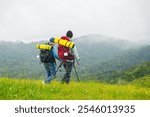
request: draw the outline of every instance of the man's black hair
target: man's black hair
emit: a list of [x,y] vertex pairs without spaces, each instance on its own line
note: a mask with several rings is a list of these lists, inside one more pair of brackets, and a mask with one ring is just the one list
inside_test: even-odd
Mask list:
[[73,36],[73,34],[71,30],[69,30],[68,32],[67,30],[66,36],[70,38],[74,37]]

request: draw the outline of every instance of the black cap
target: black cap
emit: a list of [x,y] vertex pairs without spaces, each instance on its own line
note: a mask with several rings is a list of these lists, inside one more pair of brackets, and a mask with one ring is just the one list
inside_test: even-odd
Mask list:
[[69,30],[68,32],[67,30],[66,36],[70,38],[74,37],[73,36],[73,34],[71,30]]

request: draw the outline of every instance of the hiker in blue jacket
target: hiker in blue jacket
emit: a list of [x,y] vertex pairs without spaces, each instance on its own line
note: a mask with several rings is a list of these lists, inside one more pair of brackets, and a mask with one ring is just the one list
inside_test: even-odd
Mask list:
[[[42,60],[41,56],[44,56],[46,55],[42,54],[44,55],[41,55],[42,53],[43,52],[40,53],[41,57],[40,55],[41,62],[43,63],[46,70],[47,76],[47,78],[42,82],[43,84],[50,83],[53,78],[54,80],[54,78],[56,74],[56,63],[55,59],[58,59],[59,61],[59,57],[58,57],[56,48],[54,44],[49,42],[48,44],[54,47],[53,48],[53,49],[47,51],[49,55],[48,56],[47,58],[45,57],[46,58]],[[42,51],[46,51],[44,50],[40,50]]]

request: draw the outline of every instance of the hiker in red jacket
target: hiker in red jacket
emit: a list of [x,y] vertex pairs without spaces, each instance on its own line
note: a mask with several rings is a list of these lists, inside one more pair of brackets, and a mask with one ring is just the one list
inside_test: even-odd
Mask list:
[[[60,45],[58,47],[58,54],[59,58],[63,61],[63,65],[65,69],[66,72],[64,76],[63,77],[61,82],[64,83],[65,83],[69,84],[70,80],[71,73],[75,60],[75,58],[77,58],[75,53],[74,53],[73,49],[71,49],[67,47]],[[60,38],[68,41],[71,41],[71,39],[73,36],[73,35],[72,31],[68,30],[70,31],[67,31],[66,36],[63,36]]]

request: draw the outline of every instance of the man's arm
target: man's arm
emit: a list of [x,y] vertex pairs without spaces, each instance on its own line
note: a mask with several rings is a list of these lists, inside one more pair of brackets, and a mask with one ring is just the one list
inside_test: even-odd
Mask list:
[[55,59],[56,58],[58,60],[60,60],[57,53],[56,48],[57,47],[53,46],[52,53]]

